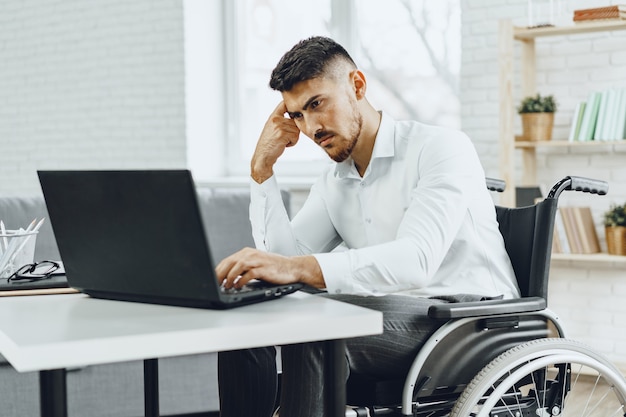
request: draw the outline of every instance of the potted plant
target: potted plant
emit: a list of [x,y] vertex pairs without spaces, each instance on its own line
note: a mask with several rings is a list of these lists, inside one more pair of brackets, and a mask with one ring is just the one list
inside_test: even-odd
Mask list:
[[616,255],[626,255],[626,204],[622,205],[617,205],[613,204],[610,208],[604,215],[604,221],[608,253]]
[[528,96],[523,99],[517,109],[522,119],[523,134],[522,139],[528,141],[546,141],[551,140],[554,121],[554,113],[557,107],[556,101],[552,95],[542,96],[539,93],[535,96]]

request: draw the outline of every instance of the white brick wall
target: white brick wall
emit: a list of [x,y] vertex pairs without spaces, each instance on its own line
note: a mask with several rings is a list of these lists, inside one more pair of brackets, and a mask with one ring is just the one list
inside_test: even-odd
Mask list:
[[550,308],[558,313],[564,323],[567,337],[579,340],[592,346],[626,370],[626,333],[624,329],[626,322],[626,305],[623,300],[626,295],[626,282],[624,278],[624,264],[586,265],[577,262],[567,261],[554,261],[550,287]]
[[[516,25],[526,25],[526,0],[462,0],[462,17],[463,49],[461,78],[462,128],[473,138],[489,175],[498,176],[498,61],[498,19],[511,18]],[[593,346],[626,369],[626,310],[623,301],[626,290],[626,263],[603,264],[559,261],[553,263],[550,287],[550,307],[563,317],[568,335]],[[574,108],[577,102],[585,99],[590,92],[611,87],[626,87],[626,31],[542,39],[536,40],[538,91],[544,94],[554,94],[559,105],[555,120],[554,139],[566,139]],[[565,193],[560,204],[591,205],[601,243],[605,247],[601,215],[611,202],[623,204],[626,200],[626,143],[592,149],[542,149],[537,152],[538,180],[544,188],[566,175],[590,176],[610,181],[610,194],[605,197],[594,197],[580,193]],[[569,16],[574,9],[603,6],[608,3],[603,0],[566,1]],[[521,99],[519,81],[519,61],[514,64],[517,76],[513,85],[516,102]],[[519,118],[515,117],[517,131],[521,131]],[[520,48],[516,45],[515,57],[519,60]],[[520,155],[516,166],[521,166]]]
[[34,0],[12,1],[0,1],[0,194],[38,193],[37,169],[165,168],[184,167],[186,163],[184,85],[183,13],[181,0],[104,0],[96,2],[77,0]]

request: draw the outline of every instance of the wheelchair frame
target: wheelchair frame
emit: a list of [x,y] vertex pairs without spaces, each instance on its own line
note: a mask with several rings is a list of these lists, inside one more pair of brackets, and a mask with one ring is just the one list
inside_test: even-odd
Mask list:
[[[373,415],[436,416],[464,417],[471,416],[559,416],[564,408],[565,398],[571,390],[571,367],[573,362],[602,374],[615,390],[616,403],[621,405],[615,415],[626,416],[626,380],[617,369],[599,354],[577,342],[565,339],[565,331],[557,315],[547,308],[547,288],[554,222],[559,196],[564,191],[579,191],[602,195],[608,192],[607,182],[569,175],[554,185],[545,200],[533,206],[515,209],[496,207],[500,228],[507,245],[506,223],[516,223],[515,210],[531,210],[545,203],[541,209],[530,212],[536,228],[546,229],[538,236],[533,232],[528,236],[531,240],[522,263],[512,261],[522,294],[522,298],[510,300],[494,300],[436,305],[429,308],[429,318],[447,320],[425,343],[415,358],[403,383],[401,404],[371,404],[353,409],[357,416]],[[537,398],[523,397],[517,384],[531,380],[535,385],[528,395],[534,394]],[[487,188],[493,191],[504,191],[504,181],[487,178]],[[536,384],[535,378],[541,379],[545,386],[540,389]],[[513,214],[511,218],[500,218],[500,213]],[[507,246],[510,257],[515,248]],[[539,400],[539,390],[545,398]],[[548,379],[549,370],[554,376]],[[520,275],[527,275],[522,281]]]

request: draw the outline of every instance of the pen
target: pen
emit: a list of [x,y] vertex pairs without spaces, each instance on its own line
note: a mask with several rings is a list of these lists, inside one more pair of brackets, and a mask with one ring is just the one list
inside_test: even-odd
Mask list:
[[36,222],[36,217],[28,226],[26,230],[25,229],[24,233],[27,233],[31,231]]
[[27,235],[23,238],[23,239],[21,243],[18,247],[14,252],[11,258],[15,258],[24,247],[32,235],[36,233],[38,229],[41,225],[43,222],[43,218],[33,229],[33,226],[36,222],[36,217],[29,225],[23,234]]
[[32,230],[32,232],[38,232],[39,229],[42,225],[45,219],[46,218],[42,218],[36,225]]
[[[6,236],[6,231],[4,223],[1,219],[0,222],[0,231],[3,236],[2,240],[5,250],[8,248],[8,240]],[[0,249],[1,247],[3,245],[0,245]]]

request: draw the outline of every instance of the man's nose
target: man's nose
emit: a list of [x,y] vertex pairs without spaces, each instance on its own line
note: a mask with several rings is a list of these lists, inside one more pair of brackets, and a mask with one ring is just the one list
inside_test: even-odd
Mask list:
[[315,135],[323,131],[323,127],[318,117],[313,115],[306,118],[306,126],[304,130],[309,138],[316,139]]

